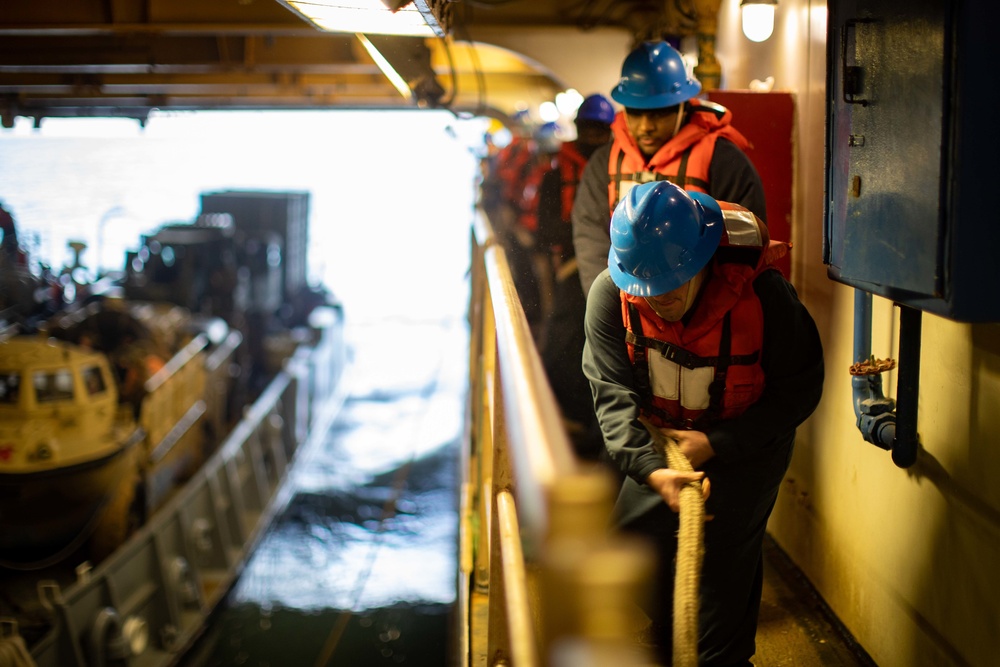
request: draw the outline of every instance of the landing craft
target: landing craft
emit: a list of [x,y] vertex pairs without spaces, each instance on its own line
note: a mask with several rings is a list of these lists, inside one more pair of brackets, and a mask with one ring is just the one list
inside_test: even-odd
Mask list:
[[[680,42],[704,88],[749,99],[790,102],[792,123],[773,128],[774,110],[736,113],[736,127],[755,121],[765,129],[750,158],[784,144],[782,193],[767,192],[768,204],[783,198],[787,206],[767,224],[789,223],[793,284],[821,327],[826,357],[825,401],[803,427],[768,529],[874,661],[886,667],[993,664],[1000,647],[996,626],[1000,596],[1000,501],[997,496],[997,313],[995,248],[1000,245],[991,196],[998,136],[994,120],[997,4],[974,0],[951,2],[886,0],[672,1],[385,1],[387,7],[422,11],[429,37],[382,36],[379,29],[309,21],[293,0],[116,2],[109,6],[65,0],[38,0],[0,8],[0,116],[5,127],[55,116],[116,116],[145,121],[153,110],[240,109],[441,109],[511,120],[519,109],[538,117],[569,90],[606,93],[616,83],[622,59],[637,40],[666,38]],[[509,478],[498,479],[496,498],[486,497],[484,514],[466,517],[468,553],[485,553],[500,544],[538,566],[548,505],[551,481],[565,459],[536,443],[558,440],[558,421],[524,419],[528,406],[514,400],[503,405],[504,429],[483,428],[480,434],[511,433],[533,444],[518,469],[517,512],[511,512]],[[462,652],[487,661],[534,664],[536,617],[521,613],[490,624],[489,641]],[[483,330],[505,334],[500,351],[523,352],[520,331],[509,326],[518,304],[500,302],[498,290],[491,309],[476,301]],[[900,359],[897,394],[870,377],[851,385],[849,367],[866,359],[896,356],[897,346],[918,361]],[[524,380],[490,339],[471,354],[484,362],[481,395],[499,399],[496,377]],[[599,635],[610,594],[596,595],[597,604],[576,604],[561,585],[556,620],[594,620],[588,627]],[[501,569],[468,559],[461,570],[475,596],[500,588]],[[489,597],[486,616],[500,615],[532,597],[519,590]],[[896,399],[902,396],[898,416],[908,431],[906,456],[891,459],[880,448],[895,448]],[[756,9],[769,10],[773,18],[761,32],[740,25]],[[504,265],[487,233],[480,248],[490,271]],[[595,575],[624,571],[596,567],[591,583],[610,582]],[[519,540],[517,518],[535,528]],[[533,357],[527,352],[512,357],[530,367]]]
[[[286,474],[309,428],[328,418],[343,360],[341,309],[328,293],[273,274],[280,262],[251,265],[236,239],[254,239],[255,230],[235,231],[230,214],[211,213],[212,224],[164,225],[129,258],[130,271],[99,296],[77,284],[80,301],[60,297],[57,313],[41,317],[38,302],[9,309],[0,346],[0,575],[5,593],[0,608],[3,624],[1,664],[52,666],[99,664],[125,658],[166,665],[201,632],[204,620],[222,598],[277,509]],[[222,195],[234,208],[247,198],[303,200],[304,193],[229,193]],[[239,281],[219,279],[222,270],[239,273],[257,289],[239,290]],[[276,217],[263,221],[275,227],[305,224]],[[255,332],[248,330],[246,312],[254,313]],[[141,300],[153,293],[162,300]]]

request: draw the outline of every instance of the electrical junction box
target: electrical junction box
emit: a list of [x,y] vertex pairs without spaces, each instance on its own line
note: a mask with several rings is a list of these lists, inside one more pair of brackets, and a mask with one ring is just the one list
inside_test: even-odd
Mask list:
[[830,278],[917,309],[965,322],[1000,322],[1000,208],[996,204],[1000,191],[1000,88],[997,84],[1000,61],[1000,41],[994,31],[1000,23],[1000,4],[989,0],[830,0],[828,19],[826,189],[824,258]]

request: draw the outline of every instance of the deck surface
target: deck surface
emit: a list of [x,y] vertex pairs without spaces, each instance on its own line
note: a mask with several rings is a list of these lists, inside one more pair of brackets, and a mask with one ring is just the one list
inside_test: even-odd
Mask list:
[[[785,554],[768,538],[764,544],[765,576],[757,636],[757,654],[751,659],[755,667],[877,667],[876,665],[841,627],[800,571],[790,562]],[[470,667],[487,667],[485,636],[472,636],[470,643]],[[478,617],[476,627],[485,628],[486,600],[485,595],[473,593],[470,598],[472,614]]]
[[765,576],[756,642],[758,651],[751,661],[757,667],[778,667],[783,666],[806,667],[874,667],[874,663],[841,628],[799,570],[790,562],[782,551],[768,538],[764,544]]

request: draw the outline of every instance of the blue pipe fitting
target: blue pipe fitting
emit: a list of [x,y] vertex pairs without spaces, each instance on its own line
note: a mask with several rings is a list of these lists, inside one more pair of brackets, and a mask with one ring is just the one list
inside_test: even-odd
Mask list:
[[881,380],[880,376],[856,376],[852,378],[857,426],[866,441],[886,450],[891,450],[895,432],[895,401],[882,395]]

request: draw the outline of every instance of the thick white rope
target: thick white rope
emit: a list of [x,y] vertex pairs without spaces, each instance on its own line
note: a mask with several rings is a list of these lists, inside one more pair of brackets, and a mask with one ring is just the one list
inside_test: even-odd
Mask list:
[[[704,548],[704,530],[705,512],[701,481],[687,483],[681,489],[679,499],[680,509],[673,606],[673,667],[698,667],[698,623],[699,601],[698,592]],[[686,472],[694,472],[690,462],[680,450],[675,440],[664,435],[658,428],[643,420],[658,447],[664,452],[669,469]]]

